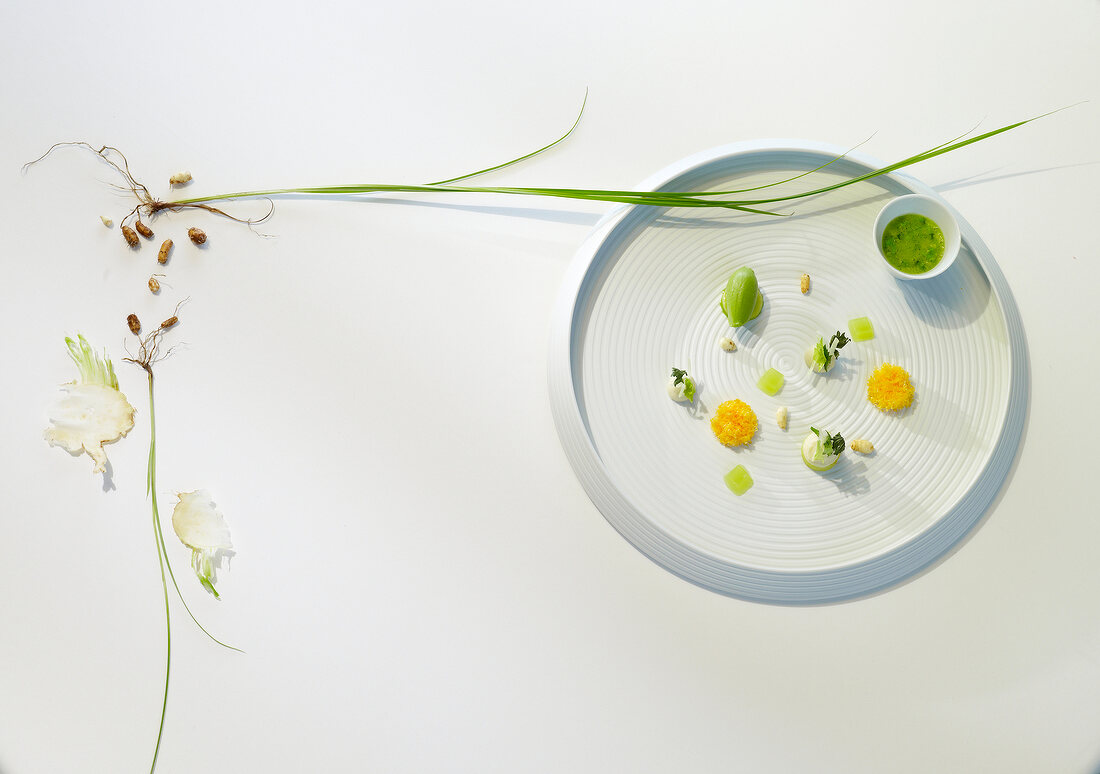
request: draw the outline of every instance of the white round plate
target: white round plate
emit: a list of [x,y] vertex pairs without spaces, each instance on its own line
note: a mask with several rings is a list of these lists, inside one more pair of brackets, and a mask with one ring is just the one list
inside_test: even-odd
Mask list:
[[[1008,286],[985,245],[960,216],[963,244],[957,263],[938,278],[898,281],[884,269],[871,236],[877,212],[895,195],[936,192],[911,178],[894,173],[813,197],[770,206],[786,218],[716,209],[621,207],[604,220],[581,248],[567,275],[555,314],[550,345],[549,383],[554,416],[563,447],[588,494],[606,519],[641,552],[670,571],[705,588],[743,599],[778,604],[821,604],[873,594],[909,578],[947,554],[981,519],[1005,480],[1021,439],[1027,400],[1027,364],[1022,326]],[[809,141],[772,141],[733,144],[685,159],[646,181],[645,190],[724,190],[768,184],[820,166],[845,151]],[[762,315],[739,329],[730,329],[717,304],[729,274],[744,264],[755,269],[765,300]],[[811,472],[801,461],[800,446],[811,425],[873,442],[876,452],[866,457],[847,450],[837,466],[825,474]],[[913,407],[896,414],[880,413],[866,398],[866,379],[884,361],[900,365],[910,373],[916,390]],[[876,328],[873,340],[847,344],[829,375],[813,375],[802,362],[805,349],[859,317],[868,317]],[[718,443],[708,424],[718,403],[737,398],[750,404],[760,425],[752,445],[733,450]],[[852,153],[800,180],[748,194],[756,198],[817,188],[883,166]],[[664,390],[672,367],[686,368],[700,383],[695,407],[674,403]],[[722,477],[739,463],[749,471],[755,485],[740,498],[727,489]],[[768,367],[785,374],[785,385],[774,398],[755,386]],[[781,405],[789,409],[789,429],[779,430],[774,416]],[[811,291],[804,296],[798,287],[802,272],[811,275]],[[738,345],[727,353],[718,342],[729,335]]]

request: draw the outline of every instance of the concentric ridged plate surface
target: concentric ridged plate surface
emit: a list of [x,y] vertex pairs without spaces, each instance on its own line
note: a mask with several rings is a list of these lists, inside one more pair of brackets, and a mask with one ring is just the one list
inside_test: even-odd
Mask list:
[[[986,247],[960,217],[964,248],[955,265],[937,279],[897,281],[881,266],[871,235],[879,209],[895,195],[934,192],[906,176],[888,176],[773,207],[792,215],[780,218],[717,210],[623,208],[607,218],[582,248],[564,283],[551,342],[550,380],[552,405],[563,447],[595,505],[624,537],[658,564],[701,586],[744,599],[785,604],[827,603],[865,595],[899,583],[942,557],[980,520],[1003,482],[1019,444],[1026,405],[1027,373],[1022,330],[1011,294]],[[687,159],[647,181],[647,189],[722,190],[768,184],[817,167],[843,151],[806,142],[773,141],[729,146]],[[765,300],[761,317],[732,331],[717,306],[728,275],[744,264],[755,269]],[[820,475],[803,466],[799,448],[811,425],[875,443],[873,456],[846,452],[834,470]],[[900,365],[911,374],[916,390],[914,406],[895,415],[880,412],[866,400],[867,376],[884,361]],[[848,329],[848,319],[866,316],[875,324],[875,339],[845,346],[837,367],[826,376],[812,374],[803,363],[803,352],[821,336]],[[753,406],[760,426],[752,445],[732,450],[718,443],[708,426],[717,404],[737,397]],[[830,184],[882,165],[851,154],[824,170],[754,195],[779,195]],[[694,409],[668,399],[665,387],[672,366],[686,368],[700,384]],[[741,498],[728,491],[722,477],[740,463],[756,482]],[[768,367],[781,371],[787,382],[775,397],[764,394],[755,384]],[[789,429],[779,430],[774,416],[781,405],[789,409]],[[800,275],[811,275],[811,293],[800,293]],[[736,340],[735,353],[720,349],[724,335]]]

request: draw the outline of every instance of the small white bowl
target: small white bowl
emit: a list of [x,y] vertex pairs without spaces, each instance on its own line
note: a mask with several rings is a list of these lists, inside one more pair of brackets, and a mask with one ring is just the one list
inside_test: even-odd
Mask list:
[[[952,265],[958,254],[961,244],[961,235],[957,221],[948,208],[938,199],[920,194],[910,194],[893,199],[881,210],[874,224],[874,241],[879,254],[883,259],[883,264],[892,275],[900,279],[910,280],[931,278],[940,275]],[[882,249],[882,235],[887,225],[895,218],[906,214],[920,214],[932,220],[942,231],[945,243],[944,254],[939,263],[929,271],[919,274],[909,274],[898,270],[887,261]]]

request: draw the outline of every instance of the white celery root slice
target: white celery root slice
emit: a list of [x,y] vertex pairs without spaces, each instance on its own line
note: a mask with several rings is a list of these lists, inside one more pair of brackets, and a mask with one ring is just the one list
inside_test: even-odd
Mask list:
[[86,452],[94,462],[93,473],[105,473],[108,460],[103,445],[117,440],[125,435],[133,428],[135,411],[121,392],[109,358],[101,358],[80,335],[77,342],[67,338],[66,343],[80,373],[80,380],[60,386],[64,394],[49,410],[50,426],[45,430],[44,438],[52,446],[60,446],[76,456]]
[[214,585],[216,578],[215,558],[218,551],[233,549],[229,529],[222,514],[218,511],[210,493],[202,489],[192,492],[178,494],[179,501],[173,510],[172,525],[176,534],[183,544],[192,550],[192,566],[198,579],[206,589],[218,597]]

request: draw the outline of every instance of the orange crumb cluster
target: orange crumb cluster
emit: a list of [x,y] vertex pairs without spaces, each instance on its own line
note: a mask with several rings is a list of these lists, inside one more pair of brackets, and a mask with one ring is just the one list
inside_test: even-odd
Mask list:
[[914,391],[909,374],[901,367],[888,363],[884,363],[872,373],[867,382],[868,392],[868,400],[882,411],[896,411],[911,405]]
[[715,415],[710,422],[713,432],[722,444],[732,447],[744,445],[751,441],[757,429],[757,417],[749,405],[740,400],[722,402],[717,408]]

